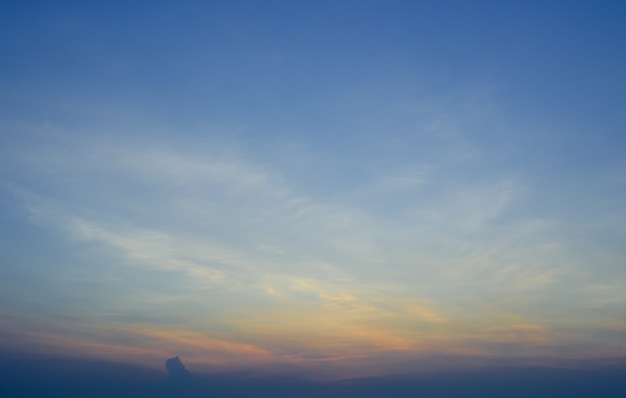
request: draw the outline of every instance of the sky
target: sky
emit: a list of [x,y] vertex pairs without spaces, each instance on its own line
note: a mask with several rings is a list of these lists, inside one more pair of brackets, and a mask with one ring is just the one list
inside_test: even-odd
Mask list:
[[198,373],[241,371],[271,375],[295,374],[317,380],[447,372],[505,366],[569,367],[623,360],[626,356],[626,70],[626,5],[620,1],[197,1],[6,1],[0,3],[0,296],[0,350],[115,362],[162,369],[164,360],[179,355],[191,371]]

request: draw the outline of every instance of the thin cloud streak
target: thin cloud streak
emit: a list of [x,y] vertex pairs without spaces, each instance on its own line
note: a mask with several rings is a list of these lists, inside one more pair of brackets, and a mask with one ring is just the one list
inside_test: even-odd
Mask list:
[[[71,134],[10,157],[25,179],[6,178],[2,187],[21,202],[32,223],[64,237],[70,250],[83,249],[81,261],[95,269],[93,280],[115,278],[127,301],[95,300],[95,315],[82,314],[94,325],[110,325],[111,319],[131,317],[130,307],[155,320],[150,328],[130,325],[133,334],[159,340],[149,350],[170,346],[188,353],[198,348],[228,351],[229,344],[255,348],[259,363],[308,363],[329,362],[350,364],[350,374],[367,373],[366,359],[380,364],[379,372],[400,358],[411,360],[431,355],[464,355],[491,358],[513,355],[555,360],[577,356],[566,351],[583,341],[593,341],[585,353],[607,353],[602,343],[593,340],[593,325],[608,321],[608,316],[579,315],[575,309],[579,305],[593,306],[622,305],[617,281],[607,290],[589,288],[590,267],[576,256],[562,231],[569,228],[568,220],[538,216],[523,207],[537,194],[527,180],[512,172],[466,180],[450,175],[449,164],[434,157],[423,163],[395,164],[367,173],[359,185],[346,187],[338,194],[301,192],[291,173],[279,171],[273,162],[262,163],[240,149],[158,147],[159,143],[105,144],[77,139],[72,152],[65,149]],[[117,274],[121,270],[144,282],[141,293]],[[190,363],[219,365],[207,353],[192,358]],[[228,337],[217,340],[196,330],[228,331]],[[233,366],[247,358],[245,348],[238,354],[232,353]],[[574,296],[586,292],[566,304],[554,298],[562,294]],[[188,329],[169,329],[168,319],[186,324]],[[464,145],[461,132],[441,134]],[[477,159],[473,154],[459,163],[470,164]],[[156,288],[170,282],[167,293]]]
[[[323,306],[325,312],[343,314],[329,319],[339,323],[351,299],[394,320],[407,316],[373,299],[363,300],[362,290],[384,298],[388,286],[406,294],[412,280],[417,290],[408,294],[416,300],[442,300],[433,292],[446,288],[445,308],[462,307],[463,295],[500,297],[503,301],[529,290],[542,297],[551,293],[544,290],[557,283],[562,272],[554,265],[563,262],[564,254],[558,244],[541,241],[541,232],[551,225],[541,220],[500,221],[519,198],[520,187],[510,179],[495,184],[460,188],[444,202],[425,201],[421,207],[408,206],[405,211],[411,218],[398,221],[379,212],[373,213],[364,208],[347,206],[345,198],[337,204],[298,195],[279,174],[271,172],[271,167],[254,165],[217,155],[213,161],[171,151],[118,149],[109,146],[100,156],[116,160],[109,167],[89,150],[78,153],[64,163],[61,158],[53,155],[37,157],[37,164],[29,163],[31,173],[45,175],[50,168],[45,159],[55,159],[52,167],[64,170],[81,183],[78,191],[61,180],[53,181],[65,188],[62,206],[56,199],[21,194],[32,216],[77,241],[101,246],[119,254],[130,264],[139,265],[160,278],[159,273],[182,272],[187,282],[181,289],[196,289],[199,283],[207,289],[217,284],[234,291],[246,291],[270,307],[273,299],[307,303]],[[105,203],[85,201],[80,191],[107,189],[89,180],[89,173],[98,172],[104,180],[118,176],[167,195],[153,198],[130,191],[128,197],[115,196],[112,209]],[[415,307],[409,313],[438,324],[451,317]],[[363,330],[364,341],[376,345],[377,331]],[[484,233],[492,240],[467,243],[467,236]],[[143,214],[139,207],[142,200],[150,201],[150,213]],[[411,339],[388,346],[412,347]],[[163,221],[152,222],[151,215],[164,214]],[[221,233],[223,229],[242,232],[238,236]],[[359,336],[356,325],[347,325],[349,332]],[[438,247],[456,247],[446,254],[440,253]],[[459,285],[457,304],[451,289]],[[497,238],[490,233],[493,227],[502,231]],[[431,189],[434,180],[419,189]],[[444,284],[434,289],[431,284]]]

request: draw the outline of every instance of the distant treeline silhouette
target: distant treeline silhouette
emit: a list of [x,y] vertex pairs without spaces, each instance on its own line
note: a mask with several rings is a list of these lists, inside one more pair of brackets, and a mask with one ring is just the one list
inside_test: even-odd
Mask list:
[[158,398],[175,397],[250,398],[254,397],[299,398],[327,397],[332,398],[403,398],[436,397],[445,398],[498,397],[521,398],[586,397],[621,398],[626,397],[626,362],[608,367],[581,369],[563,369],[532,367],[505,368],[424,376],[396,376],[368,378],[330,382],[316,382],[290,377],[276,377],[266,378],[234,373],[226,374],[194,374],[188,371],[179,356],[165,360],[165,373],[126,365],[89,360],[47,357],[19,356],[14,354],[0,356],[0,397],[41,398],[93,398],[107,397],[114,398]]

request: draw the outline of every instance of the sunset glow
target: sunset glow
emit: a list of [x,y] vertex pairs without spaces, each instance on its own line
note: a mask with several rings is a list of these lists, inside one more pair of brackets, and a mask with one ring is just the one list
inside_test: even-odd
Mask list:
[[180,355],[191,372],[244,372],[273,375],[291,374],[315,380],[443,372],[497,366],[567,366],[626,358],[626,88],[626,12],[620,2],[424,2],[415,1],[245,2],[121,3],[42,2],[34,8],[7,1],[0,12],[2,60],[0,67],[0,346],[3,351],[114,361],[161,369],[165,359]]

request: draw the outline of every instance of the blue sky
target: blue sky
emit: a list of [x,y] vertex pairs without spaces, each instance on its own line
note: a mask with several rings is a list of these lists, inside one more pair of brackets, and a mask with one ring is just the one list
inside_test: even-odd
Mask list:
[[621,2],[420,2],[398,1],[275,2],[57,2],[8,2],[1,5],[0,122],[0,311],[4,344],[14,349],[161,365],[159,358],[181,355],[191,369],[297,370],[321,377],[380,375],[423,369],[426,363],[445,369],[497,362],[558,364],[573,360],[624,357],[626,328],[625,207],[626,46],[625,7]]

